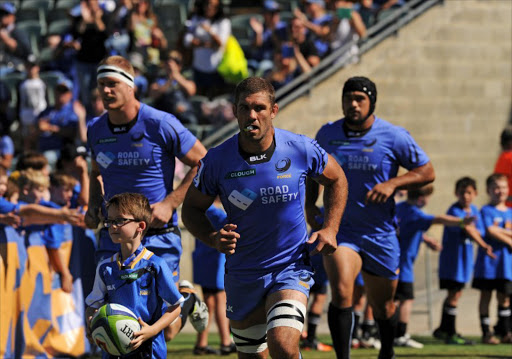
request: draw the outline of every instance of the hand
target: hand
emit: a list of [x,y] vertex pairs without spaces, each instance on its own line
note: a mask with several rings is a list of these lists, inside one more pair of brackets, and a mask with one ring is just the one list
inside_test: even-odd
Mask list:
[[305,208],[306,218],[307,222],[311,227],[313,231],[317,231],[321,229],[321,224],[316,221],[316,218],[318,218],[322,216],[322,214],[319,208],[315,205],[306,205]]
[[211,28],[211,26],[206,23],[205,24],[204,22],[200,24],[200,28],[201,27],[209,34],[210,34]]
[[21,218],[17,215],[12,212],[5,214],[0,214],[0,223],[4,224],[5,225],[11,226],[15,228],[19,226],[21,223]]
[[71,275],[72,274],[68,272],[66,273],[62,273],[60,274],[61,282],[61,288],[64,292],[68,293],[71,293],[73,289],[73,276]]
[[307,17],[299,8],[295,8],[294,12],[293,12],[295,17],[297,17],[303,23],[307,21]]
[[85,214],[84,221],[87,228],[93,229],[97,229],[99,225],[101,220],[99,208],[93,208],[89,206]]
[[382,182],[384,183],[379,183],[374,186],[372,190],[367,193],[365,203],[368,204],[368,203],[381,204],[385,203],[394,193],[396,189],[394,185],[393,185],[388,182]]
[[152,211],[152,217],[150,227],[155,228],[161,228],[171,220],[174,209],[170,202],[171,201],[160,201],[162,202],[157,202],[151,205]]
[[472,224],[475,220],[476,222],[476,216],[467,216],[462,219],[462,225],[464,225],[464,226]]
[[264,27],[263,29],[263,25],[254,17],[251,17],[249,21],[249,23],[251,27],[256,34],[260,34],[263,33]]
[[81,175],[88,172],[88,166],[87,162],[85,158],[81,156],[76,156],[73,162],[74,165],[78,173]]
[[62,207],[60,210],[62,217],[63,220],[73,225],[78,225],[84,221],[84,215],[81,213],[76,209],[70,209],[66,207]]
[[81,10],[80,14],[81,13],[82,18],[85,23],[89,23],[93,22],[93,16],[91,10],[86,2],[82,1],[80,5]]
[[486,249],[485,247],[486,255],[493,259],[496,259],[497,258],[495,254],[493,252],[492,246],[488,245],[487,245]]
[[152,328],[153,327],[145,323],[139,316],[138,321],[141,326],[141,330],[137,332],[134,333],[134,339],[130,342],[130,346],[135,350],[140,347],[143,343],[152,337],[156,334]]
[[328,228],[324,228],[313,233],[307,243],[311,244],[315,242],[318,242],[317,246],[310,253],[310,255],[315,255],[319,253],[326,255],[332,255],[337,248],[337,244],[336,233]]
[[98,310],[97,308],[88,307],[86,310],[86,316],[85,314],[86,324],[86,336],[92,343],[92,338],[90,326],[92,319],[95,314]]
[[226,224],[222,229],[217,232],[212,236],[214,247],[220,252],[229,255],[234,254],[235,252],[237,240],[240,238],[240,234],[234,231],[238,226],[234,224]]

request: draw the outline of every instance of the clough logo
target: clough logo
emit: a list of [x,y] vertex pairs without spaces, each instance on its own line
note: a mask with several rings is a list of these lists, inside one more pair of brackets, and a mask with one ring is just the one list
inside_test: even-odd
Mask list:
[[280,160],[275,164],[275,167],[276,171],[281,172],[279,173],[285,172],[290,168],[291,164],[291,160],[289,158],[285,158]]

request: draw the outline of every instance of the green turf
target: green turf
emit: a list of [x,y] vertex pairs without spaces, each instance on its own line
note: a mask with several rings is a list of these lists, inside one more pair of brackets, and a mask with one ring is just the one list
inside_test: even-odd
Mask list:
[[[493,358],[497,359],[502,358],[512,358],[512,344],[488,345],[479,344],[466,346],[446,345],[439,341],[431,337],[413,337],[426,345],[423,349],[395,348],[396,358],[410,358],[414,359],[441,358],[459,359],[482,358]],[[168,358],[190,359],[199,357],[193,355],[192,350],[194,346],[196,338],[196,334],[180,333],[172,342],[168,343]],[[336,357],[333,352],[302,351],[304,359],[332,359]],[[351,358],[376,358],[378,354],[377,350],[373,349],[356,349],[351,352]],[[219,347],[219,340],[217,335],[213,334],[210,337],[210,345],[217,348]],[[326,335],[321,335],[320,340],[326,343],[331,343],[330,337]],[[211,355],[206,355],[201,358],[220,358],[219,356]],[[237,358],[236,353],[229,356],[223,356],[223,358]],[[478,343],[480,338],[472,338]]]

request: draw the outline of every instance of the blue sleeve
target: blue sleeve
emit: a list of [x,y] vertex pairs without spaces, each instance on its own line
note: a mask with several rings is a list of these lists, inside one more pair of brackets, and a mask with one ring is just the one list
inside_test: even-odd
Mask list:
[[13,141],[12,140],[9,136],[3,136],[0,143],[0,153],[3,155],[14,155],[15,150]]
[[45,243],[45,247],[53,249],[57,249],[61,246],[62,240],[62,232],[59,227],[61,226],[57,225],[48,225],[45,231],[44,230],[43,238]]
[[416,224],[418,229],[422,231],[425,231],[429,229],[435,217],[435,216],[428,214],[424,212],[418,208],[415,212],[416,212],[416,216],[415,223]]
[[227,215],[224,210],[220,209],[213,205],[207,210],[206,214],[212,225],[215,230],[220,230],[226,223],[227,225]]
[[216,166],[214,165],[213,156],[211,155],[212,151],[210,150],[202,160],[200,160],[198,172],[193,182],[194,186],[202,192],[202,193],[212,197],[218,195],[218,178],[215,169]]
[[167,305],[172,306],[177,304],[183,301],[183,297],[177,288],[174,282],[172,272],[167,264],[160,258],[155,256],[155,258],[152,258],[156,266],[156,286],[158,291],[158,295],[165,301]]
[[20,205],[18,204],[14,204],[6,200],[5,198],[1,197],[0,198],[0,214],[6,214],[11,212],[14,211],[18,212],[19,210]]
[[305,144],[307,156],[308,166],[308,175],[313,177],[317,177],[321,175],[324,170],[328,160],[328,156],[325,150],[321,147],[317,141],[307,137],[303,136],[305,140]]
[[196,137],[173,116],[169,114],[170,115],[163,117],[160,125],[159,132],[163,139],[168,152],[180,159],[187,154],[196,142]]
[[396,128],[398,132],[396,135],[395,140],[393,148],[394,153],[400,165],[409,170],[422,166],[426,164],[430,161],[426,154],[419,146],[415,141],[408,131],[402,128],[398,127]]

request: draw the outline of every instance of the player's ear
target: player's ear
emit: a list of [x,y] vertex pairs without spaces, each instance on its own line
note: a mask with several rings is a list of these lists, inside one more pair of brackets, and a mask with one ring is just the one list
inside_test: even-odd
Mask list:
[[278,104],[277,103],[274,103],[273,107],[272,105],[271,118],[272,119],[274,119],[276,116],[278,112],[279,108]]
[[148,224],[144,221],[140,221],[139,224],[138,228],[137,229],[138,232],[142,232],[146,229],[147,225]]

